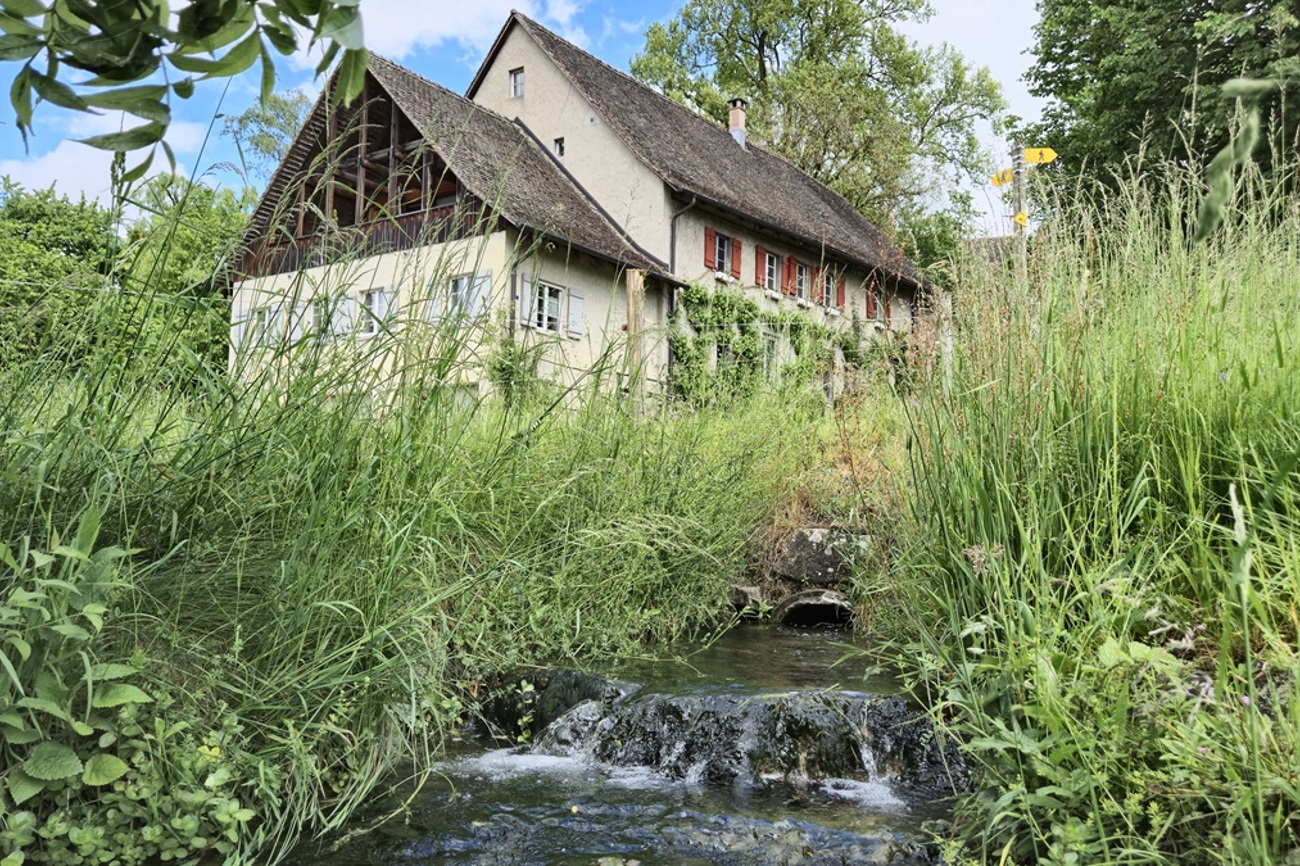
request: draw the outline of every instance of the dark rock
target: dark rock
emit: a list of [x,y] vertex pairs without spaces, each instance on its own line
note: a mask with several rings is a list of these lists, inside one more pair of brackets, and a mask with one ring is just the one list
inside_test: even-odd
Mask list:
[[557,669],[520,673],[509,678],[480,704],[481,720],[487,725],[489,734],[514,740],[530,739],[579,704],[589,701],[607,704],[622,698],[639,688],[636,684],[610,680],[575,670]]
[[870,551],[870,541],[868,537],[839,530],[820,528],[806,528],[792,531],[783,550],[778,553],[771,565],[772,572],[777,578],[818,586],[835,585],[850,580],[854,563],[865,556]]

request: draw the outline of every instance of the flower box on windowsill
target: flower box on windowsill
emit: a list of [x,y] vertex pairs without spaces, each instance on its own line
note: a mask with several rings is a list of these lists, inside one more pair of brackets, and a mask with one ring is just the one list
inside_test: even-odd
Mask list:
[[884,331],[886,326],[884,322],[879,320],[872,320],[871,325],[875,330],[880,331]]
[[738,282],[737,278],[733,277],[730,273],[715,270],[712,275],[716,281],[728,283],[733,283]]
[[780,302],[782,296],[779,291],[771,289],[764,289],[763,292],[764,296],[772,300]]
[[807,299],[802,298],[798,298],[796,301],[799,306],[806,309],[811,308],[813,305],[811,301]]
[[833,307],[829,307],[826,312],[829,317],[838,318],[842,316],[841,311],[837,308]]

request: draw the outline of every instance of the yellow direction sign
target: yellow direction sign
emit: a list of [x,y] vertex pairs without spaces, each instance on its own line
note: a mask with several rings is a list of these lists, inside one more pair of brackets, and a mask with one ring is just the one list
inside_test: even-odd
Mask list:
[[1008,168],[996,173],[992,178],[992,183],[996,186],[1002,186],[1013,182],[1014,178],[1014,169]]
[[1021,211],[1013,217],[1013,222],[1022,227],[1027,227],[1028,219],[1026,211]]
[[1044,164],[1049,163],[1057,159],[1058,155],[1056,151],[1050,148],[1039,147],[1041,148],[1026,148],[1024,152],[1024,157],[1026,162],[1032,164]]

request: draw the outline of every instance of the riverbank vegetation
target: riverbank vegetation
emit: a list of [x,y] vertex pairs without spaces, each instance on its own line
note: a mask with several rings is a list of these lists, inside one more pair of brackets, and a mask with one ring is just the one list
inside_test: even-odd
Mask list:
[[[321,354],[309,337],[283,346],[292,378],[275,361],[233,377],[202,362],[182,338],[190,312],[160,296],[105,292],[0,374],[0,642],[6,664],[0,672],[1,862],[154,862],[214,852],[236,862],[283,853],[302,831],[335,827],[395,767],[423,765],[457,727],[481,677],[508,667],[629,650],[715,625],[728,583],[743,569],[750,541],[814,451],[805,445],[824,415],[820,398],[792,392],[725,408],[636,407],[624,402],[608,367],[596,368],[568,395],[542,390],[504,404],[466,402],[458,387],[458,340],[440,355],[373,363],[386,341],[358,341],[355,355]],[[137,317],[146,302],[159,339],[128,344],[96,338]]]
[[1285,182],[1246,177],[1221,229],[1205,245],[1191,242],[1199,197],[1196,184],[1175,170],[1131,179],[1104,195],[1085,185],[1055,196],[1031,249],[1028,279],[972,258],[959,263],[955,277],[957,348],[949,384],[934,380],[903,405],[911,417],[914,516],[894,572],[917,620],[904,660],[922,695],[961,738],[980,769],[976,790],[961,798],[953,831],[953,860],[1006,863],[1287,863],[1300,861],[1300,654],[1300,547],[1300,206]]

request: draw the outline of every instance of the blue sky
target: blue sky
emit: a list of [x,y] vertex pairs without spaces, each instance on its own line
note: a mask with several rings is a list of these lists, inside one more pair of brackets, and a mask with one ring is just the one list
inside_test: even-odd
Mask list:
[[[629,60],[643,45],[643,32],[651,22],[668,20],[682,4],[680,0],[427,0],[364,0],[361,5],[368,46],[455,91],[462,93],[512,7],[518,9],[615,66],[626,69]],[[951,43],[973,63],[988,66],[1004,88],[1014,113],[1027,118],[1037,117],[1039,106],[1019,79],[1032,60],[1026,53],[1037,17],[1033,0],[931,0],[935,13],[927,23],[908,22],[902,29],[921,44]],[[55,185],[60,192],[106,198],[110,156],[77,143],[73,139],[121,128],[122,117],[81,115],[44,104],[37,109],[34,132],[25,151],[6,100],[0,112],[0,172],[33,189]],[[221,166],[236,159],[234,151],[219,134],[221,114],[240,114],[256,97],[258,81],[255,72],[232,82],[201,82],[190,99],[173,104],[173,125],[168,137],[183,173],[207,178],[214,185],[238,183],[237,175]],[[310,57],[283,58],[278,65],[279,87],[318,91]],[[1002,206],[992,198],[991,188],[976,188],[977,203],[988,211],[985,230],[999,232]],[[18,64],[0,64],[0,82],[6,94]],[[983,136],[988,147],[1004,148],[986,129]]]

